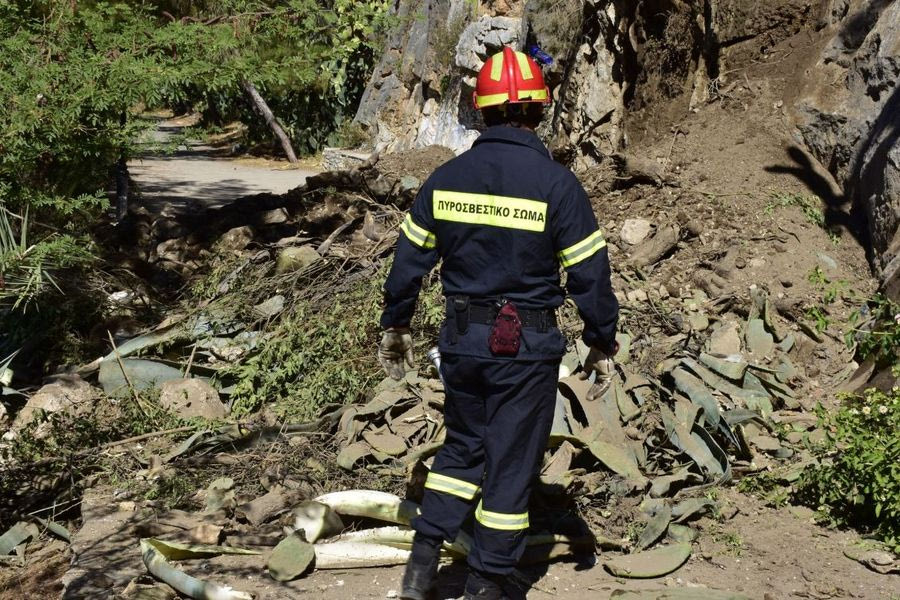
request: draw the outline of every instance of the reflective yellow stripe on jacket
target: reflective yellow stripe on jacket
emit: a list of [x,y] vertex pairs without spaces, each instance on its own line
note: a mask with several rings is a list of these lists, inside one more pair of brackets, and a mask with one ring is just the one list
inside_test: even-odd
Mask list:
[[509,228],[543,233],[546,227],[547,213],[547,204],[541,201],[512,197],[448,191],[444,190],[435,190],[433,194],[433,213],[435,219],[463,223]]
[[416,224],[413,220],[411,214],[407,214],[406,218],[401,224],[400,229],[413,244],[421,248],[428,249],[436,248],[436,238],[434,234]]
[[568,268],[590,257],[607,245],[601,231],[597,230],[593,234],[573,245],[559,252],[558,257],[563,267]]
[[527,529],[529,526],[529,517],[528,512],[522,513],[501,513],[484,510],[480,501],[475,514],[477,522],[484,526],[493,529],[511,531]]
[[451,477],[434,472],[429,472],[424,487],[436,491],[445,493],[459,497],[465,500],[472,500],[480,491],[479,486],[463,480]]

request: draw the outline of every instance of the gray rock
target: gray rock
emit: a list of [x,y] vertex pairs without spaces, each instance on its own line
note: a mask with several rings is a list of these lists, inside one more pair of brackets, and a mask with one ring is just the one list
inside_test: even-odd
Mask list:
[[254,221],[257,226],[273,225],[286,223],[289,218],[288,211],[284,208],[277,208],[269,210],[258,212],[254,217]]
[[80,415],[87,414],[92,408],[98,397],[95,389],[79,377],[74,375],[59,376],[54,382],[43,386],[33,395],[28,399],[24,407],[18,412],[12,426],[13,432],[32,422],[37,414],[64,412],[71,415]]
[[227,414],[226,406],[220,401],[218,391],[204,380],[192,378],[164,382],[159,386],[160,394],[159,401],[161,406],[183,418],[201,417],[207,419],[223,419]]
[[167,240],[157,245],[155,252],[157,260],[176,262],[177,263],[184,262],[185,253],[188,248],[183,238],[176,238]]
[[635,245],[641,242],[647,238],[652,230],[652,226],[650,222],[644,219],[626,219],[622,227],[620,234],[621,240],[630,245]]
[[709,318],[703,313],[696,312],[688,314],[688,322],[693,330],[698,332],[706,330],[709,326]]
[[254,235],[253,229],[249,226],[236,227],[231,229],[221,236],[215,245],[217,249],[221,251],[238,253],[247,247],[252,242]]
[[276,295],[253,307],[252,311],[254,315],[260,318],[267,319],[271,318],[283,311],[285,304],[285,297],[282,295]]
[[302,270],[322,260],[322,258],[312,246],[304,245],[305,246],[283,248],[279,252],[276,261],[276,273],[280,274]]
[[322,153],[322,170],[331,171],[347,170],[359,166],[371,158],[372,153],[365,151],[341,148],[325,147]]
[[828,255],[822,252],[817,252],[816,255],[818,261],[821,266],[827,270],[830,271],[836,270],[839,267],[837,261]]
[[399,184],[399,192],[402,193],[410,191],[416,191],[420,187],[421,183],[418,178],[413,176],[407,175],[401,178]]
[[456,46],[455,65],[476,74],[481,67],[485,59],[505,45],[520,47],[524,41],[526,24],[523,18],[497,17],[484,16],[470,24],[463,31]]
[[710,337],[709,346],[710,353],[720,355],[732,355],[741,353],[741,342],[738,324],[732,321],[726,320],[713,330]]

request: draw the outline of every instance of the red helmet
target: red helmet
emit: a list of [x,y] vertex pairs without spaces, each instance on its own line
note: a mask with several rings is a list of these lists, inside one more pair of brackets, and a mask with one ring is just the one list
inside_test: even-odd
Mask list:
[[502,51],[490,57],[484,64],[479,73],[473,98],[475,108],[479,109],[509,103],[536,103],[549,104],[551,100],[549,90],[545,83],[541,69],[532,58],[521,52],[517,52],[505,45]]

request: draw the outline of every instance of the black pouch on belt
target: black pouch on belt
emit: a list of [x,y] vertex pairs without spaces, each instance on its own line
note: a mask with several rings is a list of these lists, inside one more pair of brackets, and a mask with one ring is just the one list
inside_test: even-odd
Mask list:
[[518,353],[521,341],[522,323],[515,305],[507,301],[500,301],[497,315],[491,329],[489,337],[489,348],[494,356],[514,356]]

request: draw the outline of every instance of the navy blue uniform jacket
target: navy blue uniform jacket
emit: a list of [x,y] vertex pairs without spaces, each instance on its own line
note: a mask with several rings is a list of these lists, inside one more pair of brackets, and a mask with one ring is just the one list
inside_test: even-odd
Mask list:
[[[403,223],[392,269],[384,286],[385,308],[381,318],[382,328],[409,326],[423,277],[442,259],[441,275],[445,297],[468,296],[474,304],[504,297],[523,309],[555,309],[563,303],[565,291],[574,299],[584,323],[583,339],[586,344],[608,350],[613,347],[618,315],[618,303],[611,289],[608,250],[584,189],[568,169],[552,160],[539,138],[528,130],[501,125],[489,128],[475,142],[472,148],[438,168],[423,185]],[[489,324],[470,323],[466,335],[457,335],[452,310],[442,330],[439,346],[442,353],[493,358],[488,346]],[[555,327],[545,332],[525,327],[518,360],[544,360],[560,358],[565,352],[565,339]],[[561,287],[560,266],[567,270],[566,290]]]

